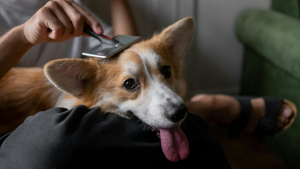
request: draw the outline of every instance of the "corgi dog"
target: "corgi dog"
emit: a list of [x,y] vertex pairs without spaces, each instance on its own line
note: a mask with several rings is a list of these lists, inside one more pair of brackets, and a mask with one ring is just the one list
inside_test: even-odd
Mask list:
[[0,81],[0,135],[12,131],[16,128],[29,116],[41,111],[56,107],[72,108],[78,105],[84,105],[90,108],[97,106],[101,108],[102,113],[112,112],[127,118],[135,116],[158,132],[160,136],[162,149],[167,159],[174,162],[184,159],[189,155],[189,145],[186,137],[180,127],[181,122],[185,119],[188,110],[183,101],[184,95],[186,91],[186,84],[182,76],[183,58],[192,38],[194,30],[194,22],[192,18],[187,17],[166,28],[159,34],[154,35],[151,39],[139,42],[122,52],[106,63],[101,62],[95,59],[60,59],[51,61],[42,68],[12,68]]

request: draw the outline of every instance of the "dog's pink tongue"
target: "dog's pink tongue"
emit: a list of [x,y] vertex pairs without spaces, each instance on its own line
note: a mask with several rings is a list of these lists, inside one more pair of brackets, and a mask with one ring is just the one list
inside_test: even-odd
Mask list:
[[167,159],[173,162],[177,162],[177,161],[185,159],[189,154],[189,146],[188,141],[185,135],[179,126],[179,124],[171,129],[160,129],[160,133],[161,143],[162,149]]

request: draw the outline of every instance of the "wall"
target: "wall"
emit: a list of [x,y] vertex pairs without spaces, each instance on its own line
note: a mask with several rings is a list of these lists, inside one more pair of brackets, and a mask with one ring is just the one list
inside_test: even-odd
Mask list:
[[[257,7],[270,8],[270,0],[128,0],[130,4],[140,35],[145,38],[151,37],[152,33],[158,31],[184,17],[191,16],[195,19],[196,25],[196,30],[194,38],[185,58],[186,67],[185,70],[185,76],[188,83],[188,97],[198,93],[213,93],[238,94],[240,85],[243,56],[243,47],[236,38],[234,31],[234,23],[239,13],[243,10],[250,7]],[[97,14],[101,16],[106,22],[110,23],[110,13],[108,1],[82,0],[85,3]]]

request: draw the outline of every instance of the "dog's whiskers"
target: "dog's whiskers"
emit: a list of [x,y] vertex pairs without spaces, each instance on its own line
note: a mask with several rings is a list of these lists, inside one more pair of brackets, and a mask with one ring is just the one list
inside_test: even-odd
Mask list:
[[142,123],[141,125],[143,125],[143,129],[144,131],[147,130],[151,130],[151,131],[156,128],[154,128],[154,127],[147,124],[143,122]]

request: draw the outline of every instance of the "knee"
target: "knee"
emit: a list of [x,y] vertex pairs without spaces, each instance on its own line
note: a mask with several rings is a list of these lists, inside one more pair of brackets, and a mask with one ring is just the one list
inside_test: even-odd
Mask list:
[[210,102],[210,103],[212,107],[215,111],[233,111],[237,109],[239,109],[239,104],[237,100],[230,96],[221,94],[217,94],[219,95],[211,95]]
[[199,94],[197,95],[190,99],[192,100],[189,101],[193,102],[197,102],[198,104],[202,103],[200,104],[207,109],[212,109],[216,106],[217,102],[217,97],[215,95],[205,94]]

